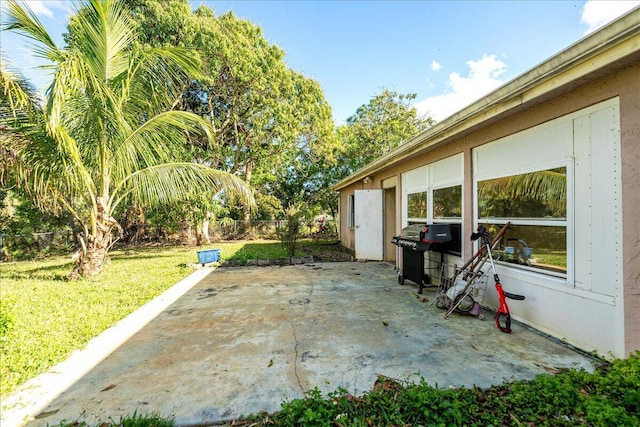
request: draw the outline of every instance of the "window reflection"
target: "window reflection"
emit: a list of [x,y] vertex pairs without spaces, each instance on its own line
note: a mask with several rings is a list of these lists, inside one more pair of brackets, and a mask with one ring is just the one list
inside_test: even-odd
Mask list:
[[[566,227],[517,225],[511,224],[502,240],[500,245],[494,252],[494,256],[500,261],[516,265],[528,266],[558,272],[566,272],[567,262]],[[491,233],[496,233],[502,228],[503,224],[483,224]]]
[[511,225],[496,252],[499,261],[525,267],[531,267],[555,272],[566,273],[567,263],[567,228],[566,224],[567,206],[567,197],[566,166],[523,174],[507,176],[478,182],[478,222],[483,223],[488,222],[489,231],[497,232],[507,220]]
[[407,208],[408,218],[424,218],[426,222],[427,214],[427,192],[420,192],[418,193],[411,193],[407,195]]
[[462,185],[433,190],[433,218],[461,218],[462,214]]
[[566,167],[552,169],[508,176],[478,182],[478,206],[480,218],[551,218],[562,219],[566,218]]

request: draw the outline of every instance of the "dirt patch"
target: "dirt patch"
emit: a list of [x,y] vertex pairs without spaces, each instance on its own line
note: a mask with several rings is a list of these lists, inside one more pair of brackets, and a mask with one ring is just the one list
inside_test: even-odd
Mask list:
[[312,246],[304,246],[302,249],[306,256],[313,256],[314,260],[324,262],[345,262],[354,261],[354,253],[350,249],[346,248],[340,244],[340,240],[335,242],[316,243]]
[[354,253],[349,249],[342,246],[338,240],[323,242],[304,242],[300,244],[299,251],[304,255],[301,257],[274,259],[250,259],[245,262],[236,260],[227,260],[220,265],[223,267],[258,266],[290,265],[291,264],[306,264],[314,262],[351,262],[355,260]]

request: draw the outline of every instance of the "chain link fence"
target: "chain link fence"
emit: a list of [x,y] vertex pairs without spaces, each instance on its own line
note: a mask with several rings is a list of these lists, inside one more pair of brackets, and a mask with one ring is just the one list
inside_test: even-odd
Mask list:
[[[67,253],[72,252],[75,248],[73,233],[69,230],[19,234],[0,234],[0,262],[24,259],[31,259],[50,254]],[[248,223],[239,220],[215,221],[209,225],[209,237],[210,241],[231,240],[251,240],[256,239],[277,240],[277,229],[286,224],[285,220],[252,221]],[[140,226],[135,235],[135,239],[122,239],[122,244],[135,245],[149,243],[172,244],[180,243],[184,244],[195,243],[195,231],[191,229],[186,229],[178,233],[166,234]],[[303,221],[300,238],[307,238],[329,240],[338,238],[337,223],[333,220],[315,220]]]

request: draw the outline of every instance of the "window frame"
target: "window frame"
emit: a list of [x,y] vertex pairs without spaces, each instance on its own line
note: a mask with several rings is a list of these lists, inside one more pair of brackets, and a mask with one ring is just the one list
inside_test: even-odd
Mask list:
[[347,227],[350,228],[355,228],[355,195],[356,194],[352,193],[348,195],[347,220]]
[[[474,175],[473,182],[473,201],[474,229],[480,224],[490,224],[503,225],[509,222],[514,225],[529,226],[543,226],[564,227],[566,232],[566,272],[562,272],[544,269],[540,267],[521,265],[496,260],[497,264],[516,271],[526,271],[537,274],[563,279],[563,283],[568,286],[573,283],[574,223],[570,220],[573,216],[573,195],[574,191],[573,170],[573,162],[567,159],[554,162],[549,162],[524,168],[513,169],[502,173],[498,170],[493,174],[484,176],[480,179]],[[521,218],[479,217],[478,182],[521,174],[531,173],[558,168],[566,167],[566,215],[565,219],[557,218]]]

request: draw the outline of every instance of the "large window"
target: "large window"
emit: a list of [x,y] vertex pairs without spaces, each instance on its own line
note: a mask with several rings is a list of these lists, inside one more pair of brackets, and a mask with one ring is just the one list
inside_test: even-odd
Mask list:
[[453,241],[446,245],[445,251],[461,257],[463,240],[461,236],[462,220],[462,206],[463,154],[460,153],[433,163],[408,171],[403,174],[403,225],[433,223],[450,224]]
[[567,167],[554,168],[484,180],[477,183],[478,197],[478,222],[496,231],[509,220],[511,226],[504,237],[500,248],[496,253],[499,260],[516,265],[566,273],[567,261]]

